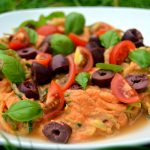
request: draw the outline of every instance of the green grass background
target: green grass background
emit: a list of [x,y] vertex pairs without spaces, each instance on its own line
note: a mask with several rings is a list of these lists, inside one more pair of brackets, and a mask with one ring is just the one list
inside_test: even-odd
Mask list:
[[[53,7],[70,6],[105,6],[122,7],[128,7],[143,8],[150,9],[150,0],[0,0],[0,13],[6,12],[8,11],[12,11],[20,9],[38,8],[43,7]],[[126,150],[130,149],[143,150],[148,150],[150,149],[149,145],[145,145],[147,146],[131,147],[124,148],[126,147],[118,148],[110,148],[104,150]],[[1,150],[7,149],[5,146],[5,148],[0,147]],[[13,150],[13,148],[11,147],[7,150]],[[22,149],[18,149],[14,148],[14,150],[20,150]]]
[[150,0],[0,0],[0,13],[8,11],[10,11],[18,9],[27,9],[32,8],[49,7],[67,6],[106,6],[123,7],[131,7],[142,8],[146,8],[146,9],[150,8]]

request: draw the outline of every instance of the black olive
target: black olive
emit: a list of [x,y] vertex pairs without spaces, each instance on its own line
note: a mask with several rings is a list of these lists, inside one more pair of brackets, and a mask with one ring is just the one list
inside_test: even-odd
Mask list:
[[109,87],[110,85],[110,83],[115,74],[114,73],[114,72],[106,70],[99,70],[95,71],[92,75],[91,80],[92,78],[92,83],[99,86],[100,87]]
[[23,82],[18,86],[18,89],[23,93],[24,93],[27,98],[33,98],[37,100],[39,99],[39,94],[38,89],[36,85],[33,81],[27,80]]
[[51,67],[48,66],[48,67],[38,63],[34,62],[33,61],[31,68],[33,79],[34,81],[40,85],[42,85],[50,82],[52,76],[52,72]]
[[45,136],[51,141],[59,143],[67,143],[72,132],[72,128],[68,125],[67,124],[62,122],[60,123],[52,121],[51,122],[44,126],[43,130],[42,131]]
[[91,36],[89,39],[88,43],[94,43],[98,46],[101,46],[99,38],[95,36]]
[[18,55],[22,58],[29,59],[34,59],[35,58],[37,54],[37,50],[33,48],[23,48],[25,49],[21,49],[17,51]]
[[144,46],[143,41],[143,37],[141,33],[141,32],[136,29],[130,29],[128,30],[124,33],[124,34],[122,38],[122,40],[129,40],[133,42],[136,46],[137,47]]
[[48,42],[43,43],[39,48],[39,51],[42,52],[51,54],[51,50],[50,46]]
[[51,53],[50,54],[52,53],[52,49],[50,45],[50,40],[51,36],[47,36],[43,41],[40,46],[39,49],[39,51],[47,53]]
[[104,62],[104,48],[98,46],[94,43],[92,42],[86,45],[88,46],[86,46],[90,51],[93,57],[94,63],[94,65],[99,62]]
[[127,76],[126,79],[131,86],[138,92],[143,92],[147,87],[149,83],[149,82],[148,78],[146,74],[131,74]]
[[71,90],[75,90],[82,89],[80,85],[76,83],[74,83],[70,88]]
[[60,73],[67,72],[69,69],[69,63],[67,59],[64,55],[60,54],[53,56],[51,64],[52,70],[54,73]]
[[34,25],[30,23],[29,23],[25,25],[27,26],[26,27],[33,29],[37,28],[34,26],[36,25]]

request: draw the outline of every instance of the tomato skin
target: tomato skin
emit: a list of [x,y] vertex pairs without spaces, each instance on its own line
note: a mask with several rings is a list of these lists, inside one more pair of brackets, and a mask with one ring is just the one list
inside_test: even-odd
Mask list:
[[50,87],[49,87],[46,101],[48,104],[49,100],[50,102],[52,98],[57,99],[59,99],[59,106],[54,110],[50,112],[46,113],[45,112],[44,119],[46,120],[50,119],[54,117],[60,113],[64,106],[65,101],[64,98],[64,93],[61,88],[56,82],[52,80]]
[[61,87],[63,91],[65,91],[74,83],[75,79],[76,70],[75,65],[73,60],[73,56],[72,55],[68,55],[67,58],[69,62],[69,70],[68,79],[64,86],[62,87]]
[[58,33],[59,31],[56,26],[49,24],[48,25],[44,25],[40,27],[37,29],[36,30],[39,35],[47,36],[55,33]]
[[101,22],[98,29],[96,30],[95,34],[96,36],[100,36],[104,34],[106,32],[114,28],[110,25],[106,23],[102,22]]
[[51,60],[52,60],[52,56],[49,54],[42,52],[38,53],[38,54],[35,59],[35,62],[39,63],[45,66],[48,66]]
[[139,101],[140,99],[137,93],[120,74],[116,73],[114,77],[111,82],[111,89],[113,94],[117,97],[120,102],[127,103],[133,103]]
[[112,51],[110,52],[109,61],[110,64],[116,64],[120,65],[127,57],[130,51],[136,49],[136,47],[133,42],[126,40],[124,41],[122,41],[120,42],[112,48]]
[[30,43],[28,34],[27,33],[25,30],[25,29],[22,28],[20,29],[19,30],[16,34],[15,33],[9,43],[9,48],[14,50],[18,50],[23,48],[27,48],[25,47],[29,46]]
[[87,48],[79,46],[80,47],[76,47],[80,50],[80,53],[85,57],[87,61],[86,65],[82,68],[80,68],[78,64],[74,64],[76,65],[76,74],[80,72],[89,72],[92,68],[94,63],[93,58],[91,53]]
[[83,46],[83,47],[87,45],[87,42],[81,39],[80,36],[77,35],[73,33],[71,33],[68,35],[69,37],[73,42],[76,46]]

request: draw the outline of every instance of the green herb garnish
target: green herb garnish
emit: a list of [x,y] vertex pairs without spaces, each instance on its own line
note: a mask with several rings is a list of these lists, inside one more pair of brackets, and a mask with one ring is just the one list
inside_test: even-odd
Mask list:
[[83,73],[79,73],[76,77],[75,80],[80,86],[81,84],[81,86],[84,90],[87,86],[88,82],[90,78],[90,74],[85,72],[81,72]]
[[149,66],[150,66],[150,52],[144,49],[137,49],[135,50],[130,52],[128,56],[130,60],[131,60],[138,64],[141,68],[145,68]]
[[115,72],[119,72],[123,71],[123,67],[119,65],[109,64],[101,63],[97,63],[96,66],[98,68],[106,70],[110,70]]
[[31,44],[35,44],[37,42],[38,36],[37,32],[36,32],[32,29],[25,27],[25,29],[28,34],[30,41]]
[[23,68],[19,61],[14,58],[15,57],[8,56],[4,54],[0,54],[0,68],[5,77],[8,78],[11,82],[15,83],[19,83],[25,80],[25,73]]
[[53,34],[51,38],[50,44],[51,42],[51,48],[53,49],[53,53],[56,54],[62,54],[66,55],[72,53],[74,49],[74,45],[72,41],[65,35],[59,34]]
[[108,31],[99,37],[100,40],[103,47],[104,46],[106,48],[108,48],[117,44],[120,40],[120,38],[118,34],[116,34],[118,33],[113,30],[110,30]]
[[1,43],[0,44],[0,49],[4,50],[8,49],[8,46]]
[[83,126],[82,125],[82,124],[78,122],[76,125],[79,127]]
[[65,25],[65,33],[67,34],[71,32],[75,33],[76,34],[81,34],[83,31],[85,24],[85,19],[83,15],[79,13],[73,12],[69,14],[68,14],[66,18]]
[[35,119],[42,115],[43,111],[40,105],[36,102],[29,100],[21,100],[15,103],[16,104],[11,105],[9,109],[4,113],[2,114],[8,116],[13,120],[20,122],[27,122]]
[[49,21],[50,20],[54,18],[64,18],[65,16],[64,12],[60,11],[55,11],[57,12],[53,12],[46,17]]

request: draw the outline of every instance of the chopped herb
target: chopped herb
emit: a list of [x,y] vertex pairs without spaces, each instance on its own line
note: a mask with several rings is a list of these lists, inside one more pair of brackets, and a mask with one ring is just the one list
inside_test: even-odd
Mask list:
[[65,102],[67,103],[66,104],[68,105],[73,101],[69,100]]
[[76,125],[79,127],[83,126],[82,125],[82,124],[78,122]]
[[67,97],[71,94],[67,92],[65,94],[64,92],[64,97]]
[[29,133],[31,133],[33,129],[33,122],[31,121],[28,122]]
[[31,68],[32,65],[28,63],[26,63],[26,66],[29,68]]

